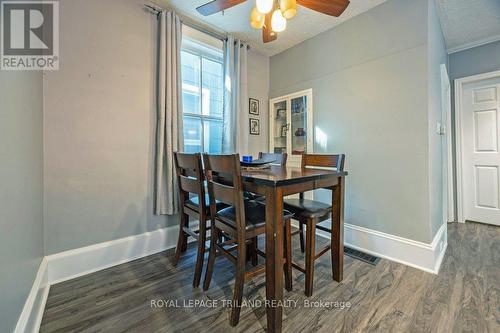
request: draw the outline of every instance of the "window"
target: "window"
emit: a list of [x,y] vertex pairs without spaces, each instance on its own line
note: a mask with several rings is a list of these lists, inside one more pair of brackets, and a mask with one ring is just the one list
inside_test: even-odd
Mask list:
[[191,153],[200,152],[221,153],[222,149],[223,115],[224,96],[223,85],[223,59],[222,42],[218,40],[207,43],[203,42],[213,37],[203,36],[203,41],[191,37],[188,30],[183,39],[181,55],[182,81],[182,94],[184,121],[184,151]]

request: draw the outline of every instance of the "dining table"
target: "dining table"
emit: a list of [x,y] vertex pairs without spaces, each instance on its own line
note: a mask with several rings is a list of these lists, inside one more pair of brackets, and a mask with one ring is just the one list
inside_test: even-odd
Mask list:
[[293,167],[272,165],[270,168],[257,170],[242,170],[242,175],[244,190],[265,196],[266,212],[266,238],[265,242],[266,256],[266,300],[267,332],[282,332],[283,303],[283,250],[283,197],[317,189],[324,188],[332,191],[332,202],[331,225],[332,229],[331,246],[334,254],[331,259],[333,278],[336,282],[341,282],[343,278],[343,265],[344,249],[343,245],[345,177],[349,174],[345,171],[340,171],[329,169]]

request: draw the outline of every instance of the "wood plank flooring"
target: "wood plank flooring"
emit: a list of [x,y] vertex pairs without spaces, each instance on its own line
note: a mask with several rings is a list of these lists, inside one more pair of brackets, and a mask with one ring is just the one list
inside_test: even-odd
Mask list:
[[[294,270],[294,291],[285,293],[285,300],[291,300],[284,311],[283,332],[500,332],[500,228],[480,224],[448,224],[448,247],[439,275],[435,275],[383,259],[375,266],[345,256],[344,280],[340,284],[332,280],[329,255],[324,255],[316,265],[313,297],[304,297],[304,275]],[[191,287],[195,258],[194,246],[190,247],[175,269],[170,262],[172,251],[164,252],[55,285],[51,287],[42,323],[41,332],[263,332],[266,325],[265,307],[256,304],[265,300],[265,275],[256,277],[245,285],[245,299],[253,304],[242,308],[240,323],[236,328],[229,327],[229,308],[222,306],[222,301],[231,299],[233,282],[233,266],[222,257],[217,258],[212,285],[207,293]],[[350,308],[307,307],[307,302],[350,302]],[[219,302],[217,307],[181,307],[191,300]],[[178,307],[151,307],[152,300],[159,306],[160,301],[177,300]],[[302,256],[298,248],[298,239],[294,239],[294,258],[299,261]]]

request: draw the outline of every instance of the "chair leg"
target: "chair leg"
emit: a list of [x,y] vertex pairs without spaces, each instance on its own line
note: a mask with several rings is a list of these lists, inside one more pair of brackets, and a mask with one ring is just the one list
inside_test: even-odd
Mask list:
[[285,287],[287,291],[292,291],[292,254],[291,223],[290,219],[285,221],[284,245],[285,255],[286,262],[284,266],[285,280]]
[[258,265],[258,256],[257,251],[258,241],[258,237],[254,237],[252,240],[251,245],[251,252],[250,250],[251,256],[251,262],[254,267]]
[[216,246],[219,235],[219,230],[215,227],[213,223],[212,224],[211,231],[212,233],[210,241],[210,245],[209,256],[208,260],[207,267],[205,274],[203,289],[205,291],[209,289],[213,271],[216,255]]
[[305,252],[304,239],[303,222],[301,221],[299,221],[299,230],[300,244],[301,252],[303,253]]
[[186,226],[186,219],[187,221],[190,217],[186,214],[181,213],[180,215],[179,230],[178,240],[174,256],[172,262],[173,266],[176,267],[179,260],[181,252],[185,252],[182,249],[186,247],[185,243],[187,243],[187,238],[183,229],[184,226]]
[[244,239],[238,244],[237,253],[236,271],[235,284],[232,301],[232,308],[230,316],[230,325],[234,327],[238,324],[240,316],[241,306],[242,302],[244,281],[245,272],[246,254],[246,247]]
[[196,261],[195,268],[193,283],[193,287],[196,288],[199,286],[201,278],[203,267],[204,257],[205,253],[206,233],[206,217],[202,215],[200,218],[199,235],[197,251],[197,257]]
[[[188,234],[184,233],[183,232],[184,238],[183,244],[181,250],[182,252],[186,252],[187,248],[188,240]],[[185,227],[189,228],[189,216],[186,214],[182,214],[185,215]]]
[[315,224],[310,220],[306,227],[306,241],[305,268],[306,272],[305,289],[305,296],[312,296],[313,290],[314,268],[315,246]]

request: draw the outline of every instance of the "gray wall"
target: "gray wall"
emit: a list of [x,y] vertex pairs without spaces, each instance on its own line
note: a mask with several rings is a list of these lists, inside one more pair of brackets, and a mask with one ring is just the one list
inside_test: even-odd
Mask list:
[[268,151],[268,108],[269,102],[270,68],[270,58],[255,51],[250,49],[248,53],[248,97],[259,100],[260,108],[260,116],[249,115],[250,118],[256,118],[260,120],[260,135],[249,135],[249,153],[256,157],[260,151]]
[[42,214],[42,78],[41,72],[0,71],[0,232],[0,332],[9,332],[13,331],[33,283],[43,255]]
[[[144,0],[96,0],[86,1],[69,0],[60,2],[60,71],[46,73],[44,78],[45,100],[44,173],[45,187],[44,218],[46,255],[142,233],[177,223],[177,217],[158,217],[153,215],[154,144],[156,127],[155,94],[155,77],[157,25],[155,16],[143,10]],[[249,95],[261,101],[261,120],[266,119],[269,78],[269,59],[251,50],[249,56],[249,66],[259,66],[260,72],[249,75]],[[251,149],[258,151],[267,138],[264,126],[259,137],[250,137]]]
[[271,88],[270,97],[274,97],[306,88],[314,88],[314,126],[328,135],[327,147],[322,147],[315,143],[315,152],[347,153],[346,168],[350,173],[347,179],[345,219],[349,223],[427,243],[431,242],[429,196],[429,176],[428,67],[428,9],[427,0],[390,0],[385,3],[309,40],[271,58]]
[[500,70],[500,41],[487,44],[455,53],[449,54],[449,75],[451,80],[468,76]]
[[44,167],[44,219],[45,253],[49,255],[58,252],[155,230],[176,222],[176,218],[158,217],[153,215],[153,196],[155,113],[155,54],[156,23],[155,16],[143,10],[144,1],[136,0],[82,1],[60,1],[60,71],[46,73],[44,80],[45,97],[44,146],[45,150]]
[[437,124],[443,122],[442,109],[441,64],[447,64],[447,56],[444,38],[435,4],[435,0],[429,0],[428,13],[428,96],[429,103],[428,108],[429,161],[429,203],[430,209],[431,235],[432,239],[439,229],[445,221],[443,213],[443,191],[447,188],[443,186],[443,162],[446,155],[442,156],[443,149],[446,142],[444,141],[446,137],[437,134]]

